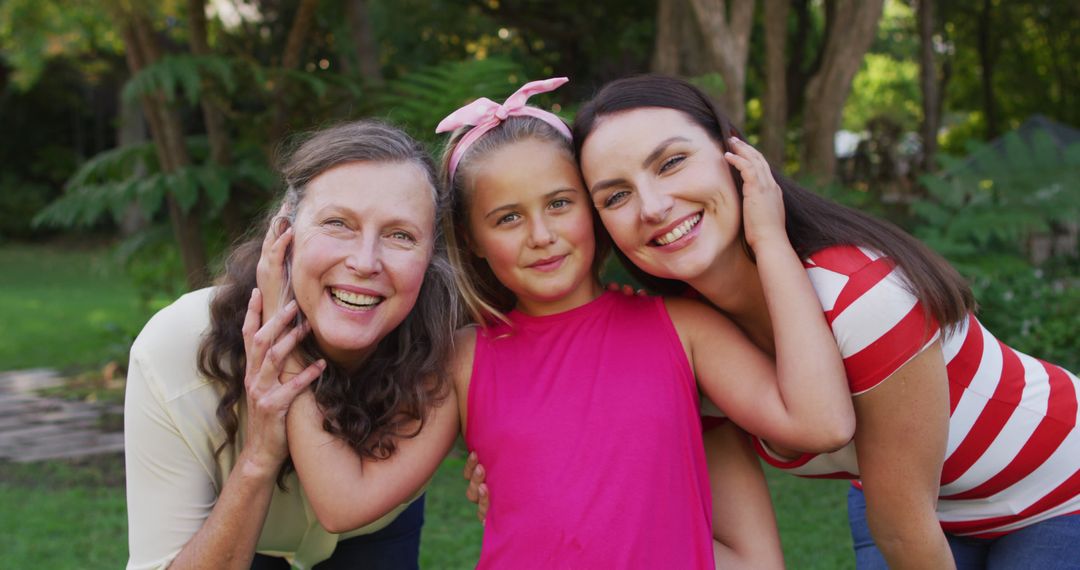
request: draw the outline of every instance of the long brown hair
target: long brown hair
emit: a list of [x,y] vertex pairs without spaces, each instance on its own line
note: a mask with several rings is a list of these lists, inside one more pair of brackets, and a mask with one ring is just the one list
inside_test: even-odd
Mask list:
[[[416,304],[400,325],[383,338],[358,370],[350,372],[328,360],[326,369],[314,385],[315,400],[325,417],[323,429],[347,442],[361,457],[383,459],[395,453],[397,439],[418,434],[430,408],[446,396],[450,385],[446,366],[452,349],[453,334],[461,319],[460,303],[454,289],[452,271],[437,218],[434,250]],[[294,214],[305,198],[308,183],[321,174],[339,165],[355,162],[410,163],[426,174],[438,216],[446,215],[446,194],[436,180],[434,163],[422,146],[400,129],[377,121],[365,120],[338,125],[310,134],[299,143],[280,167],[287,188],[282,199]],[[228,436],[221,449],[234,443],[239,426],[237,407],[244,399],[245,350],[241,330],[251,289],[256,286],[256,267],[261,251],[262,237],[273,220],[268,214],[250,239],[236,247],[229,257],[210,308],[212,327],[200,345],[198,366],[201,373],[223,384],[225,390],[216,413]],[[322,356],[311,336],[300,346],[307,364]]]
[[[903,270],[909,290],[922,302],[925,311],[943,327],[960,322],[976,305],[968,283],[943,258],[896,226],[826,199],[800,186],[770,166],[773,176],[782,190],[788,236],[797,254],[805,258],[827,247],[837,245],[862,245],[878,251],[888,256]],[[634,109],[650,107],[677,110],[705,130],[724,152],[729,151],[727,139],[733,136],[743,138],[729,119],[708,96],[695,86],[679,78],[650,74],[619,79],[606,84],[594,98],[579,109],[573,125],[575,155],[579,158],[583,144],[602,117]],[[658,292],[671,293],[687,289],[682,282],[662,279],[646,274],[616,250],[627,269],[645,284]],[[736,170],[732,169],[736,190],[741,198],[743,181]]]

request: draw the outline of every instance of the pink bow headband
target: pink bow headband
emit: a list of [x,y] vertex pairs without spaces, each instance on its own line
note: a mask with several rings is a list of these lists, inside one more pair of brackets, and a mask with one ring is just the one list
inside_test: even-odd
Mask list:
[[449,162],[449,173],[451,181],[455,175],[457,166],[465,151],[483,135],[501,123],[509,116],[530,116],[541,120],[553,127],[568,139],[572,138],[571,131],[561,119],[552,113],[526,105],[527,100],[533,95],[552,91],[569,81],[567,77],[560,77],[526,83],[500,105],[486,98],[480,98],[456,110],[441,121],[436,129],[436,133],[448,132],[464,126],[474,126],[460,140],[452,152]]

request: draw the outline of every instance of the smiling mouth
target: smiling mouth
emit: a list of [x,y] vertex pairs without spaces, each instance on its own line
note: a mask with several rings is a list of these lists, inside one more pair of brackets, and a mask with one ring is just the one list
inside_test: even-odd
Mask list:
[[330,288],[330,294],[332,299],[337,305],[354,310],[364,310],[373,308],[382,302],[386,298],[379,296],[375,296],[355,293],[335,288]]
[[537,261],[527,266],[530,268],[545,271],[558,267],[566,256],[562,255],[560,256],[555,256]]
[[702,214],[698,213],[683,222],[668,232],[652,240],[650,243],[657,246],[664,246],[673,243],[686,235],[702,220]]

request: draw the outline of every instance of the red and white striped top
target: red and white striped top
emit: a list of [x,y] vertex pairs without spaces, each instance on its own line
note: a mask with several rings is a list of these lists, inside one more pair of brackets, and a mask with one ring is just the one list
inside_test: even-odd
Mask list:
[[[937,513],[944,530],[953,534],[983,537],[997,536],[1061,514],[1080,513],[1080,431],[1077,427],[1080,384],[1076,376],[1063,369],[1014,350],[998,341],[972,315],[943,338],[942,346],[950,387],[950,424]],[[870,250],[849,246],[832,246],[813,255],[805,264],[841,351],[853,396],[873,389],[941,335],[935,322],[926,320],[918,300],[906,289],[902,274],[890,259]],[[854,444],[830,454],[809,455],[784,461],[756,440],[757,452],[770,464],[795,474],[812,477],[858,478]]]

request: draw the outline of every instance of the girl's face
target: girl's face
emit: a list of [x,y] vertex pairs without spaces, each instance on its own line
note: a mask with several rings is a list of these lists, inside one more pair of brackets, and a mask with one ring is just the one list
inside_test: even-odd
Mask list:
[[664,108],[649,107],[620,112],[600,118],[581,149],[582,172],[601,219],[617,247],[639,268],[658,277],[691,281],[721,267],[732,256],[745,256],[738,238],[741,230],[741,205],[728,164],[719,145],[701,128],[680,111]]
[[498,280],[516,295],[520,310],[533,315],[554,314],[585,304],[600,293],[591,273],[595,244],[590,205],[575,163],[565,150],[552,143],[536,139],[529,139],[502,147],[474,163],[467,203],[469,244],[474,254],[486,260]]
[[420,168],[412,163],[353,162],[332,168],[312,180],[297,212],[291,268],[294,291],[299,307],[307,317],[320,350],[331,360],[343,366],[351,367],[361,363],[383,337],[399,325],[415,305],[433,250],[435,214],[430,183]]

